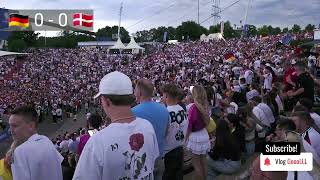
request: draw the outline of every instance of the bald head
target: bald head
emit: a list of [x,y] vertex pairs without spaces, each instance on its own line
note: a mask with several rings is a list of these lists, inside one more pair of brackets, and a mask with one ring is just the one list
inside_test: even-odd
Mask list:
[[136,82],[135,93],[135,95],[137,99],[137,101],[141,101],[141,99],[148,99],[152,97],[153,95],[154,90],[154,86],[153,86],[152,82],[146,79],[141,79]]

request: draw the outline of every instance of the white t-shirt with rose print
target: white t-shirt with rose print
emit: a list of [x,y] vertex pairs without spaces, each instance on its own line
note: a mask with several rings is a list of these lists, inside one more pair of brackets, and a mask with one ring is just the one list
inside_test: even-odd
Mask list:
[[154,162],[159,155],[159,152],[157,140],[154,129],[150,122],[140,118],[136,118],[135,120],[129,123],[113,123],[97,133],[89,139],[83,150],[74,174],[73,180],[113,180],[136,179],[153,179]]

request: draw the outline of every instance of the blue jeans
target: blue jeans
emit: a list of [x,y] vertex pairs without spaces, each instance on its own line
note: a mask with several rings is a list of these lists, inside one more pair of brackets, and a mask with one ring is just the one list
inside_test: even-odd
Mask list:
[[237,172],[239,169],[240,171],[241,164],[240,160],[238,161],[233,161],[224,159],[222,160],[218,160],[216,161],[212,159],[212,158],[208,156],[207,158],[208,160],[208,171],[207,180],[212,180],[217,176],[220,174],[231,174]]
[[246,155],[250,155],[254,153],[255,151],[255,141],[253,140],[254,141],[249,141],[245,143],[246,151]]

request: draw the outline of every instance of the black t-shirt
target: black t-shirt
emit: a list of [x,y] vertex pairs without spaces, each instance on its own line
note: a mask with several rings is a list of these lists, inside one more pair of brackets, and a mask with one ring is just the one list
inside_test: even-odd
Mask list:
[[298,86],[297,89],[302,88],[304,88],[304,92],[298,96],[299,100],[301,98],[306,98],[311,100],[314,101],[314,81],[311,76],[307,73],[303,73],[298,76],[297,85]]

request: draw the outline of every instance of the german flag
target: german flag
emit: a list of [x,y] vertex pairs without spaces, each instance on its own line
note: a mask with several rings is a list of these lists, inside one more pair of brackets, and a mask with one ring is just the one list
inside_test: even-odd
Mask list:
[[225,60],[228,62],[232,62],[236,59],[233,53],[228,53],[224,55]]
[[10,14],[9,23],[9,27],[14,26],[22,27],[24,28],[28,28],[29,26],[29,20],[28,16],[21,15],[17,14]]

